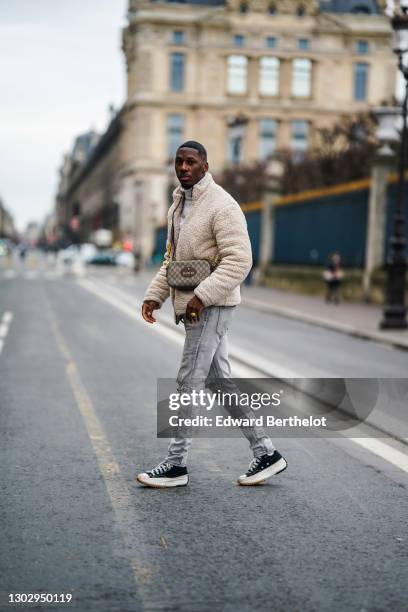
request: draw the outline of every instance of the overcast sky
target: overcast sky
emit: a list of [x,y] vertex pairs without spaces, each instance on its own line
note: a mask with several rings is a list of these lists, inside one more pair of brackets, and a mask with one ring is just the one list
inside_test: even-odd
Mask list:
[[[109,103],[119,107],[125,99],[125,65],[121,50],[121,28],[124,24],[128,0],[0,0],[0,194],[7,208],[11,211],[20,230],[31,220],[42,220],[47,212],[52,210],[57,181],[57,172],[63,153],[70,150],[75,136],[92,128],[102,132],[107,126]],[[388,0],[389,10],[392,2]]]
[[102,132],[108,123],[108,107],[111,102],[117,107],[123,103],[125,92],[125,65],[121,50],[121,28],[125,22],[127,0],[0,0],[0,196],[12,214],[20,230],[31,220],[42,220],[46,213],[52,210],[57,181],[57,172],[63,153],[69,150],[76,135],[92,128]]

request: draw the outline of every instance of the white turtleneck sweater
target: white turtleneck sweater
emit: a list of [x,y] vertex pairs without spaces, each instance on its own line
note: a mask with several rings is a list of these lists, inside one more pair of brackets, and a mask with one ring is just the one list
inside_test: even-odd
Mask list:
[[192,204],[192,188],[188,189],[179,188],[184,192],[184,203],[180,218],[180,229],[183,224],[191,208]]

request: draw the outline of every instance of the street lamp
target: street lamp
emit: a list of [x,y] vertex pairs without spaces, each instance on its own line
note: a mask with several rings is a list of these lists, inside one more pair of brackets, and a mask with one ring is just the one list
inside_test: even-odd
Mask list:
[[404,78],[405,88],[402,106],[402,134],[400,143],[398,186],[396,208],[394,216],[393,232],[390,242],[390,255],[387,264],[387,279],[386,300],[383,313],[383,318],[380,324],[381,329],[404,329],[408,326],[406,316],[407,312],[405,304],[405,281],[407,264],[405,253],[406,245],[404,225],[404,176],[407,140],[407,114],[408,92],[408,67],[404,57],[408,52],[408,6],[401,6],[402,12],[395,14],[391,21],[394,34],[394,42],[393,49],[398,57],[398,66]]

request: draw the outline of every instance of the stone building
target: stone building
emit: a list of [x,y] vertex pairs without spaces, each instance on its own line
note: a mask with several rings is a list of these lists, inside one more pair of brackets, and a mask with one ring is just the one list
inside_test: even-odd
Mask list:
[[15,239],[17,235],[14,223],[14,219],[11,213],[7,209],[4,205],[2,200],[0,197],[0,239],[6,238],[11,239]]
[[101,136],[93,131],[88,132],[77,137],[72,150],[69,154],[65,155],[61,166],[58,189],[56,200],[56,217],[59,236],[61,242],[81,242],[88,241],[93,230],[101,228],[108,228],[112,230],[116,239],[120,236],[119,219],[119,197],[121,181],[121,166],[122,162],[121,145],[122,114],[118,113],[112,119],[106,132]]
[[127,93],[123,150],[125,173],[122,186],[122,206],[137,209],[134,217],[136,240],[145,258],[151,254],[155,226],[164,222],[173,178],[171,161],[178,144],[189,138],[203,142],[208,150],[211,169],[216,172],[228,164],[244,163],[268,157],[276,150],[291,149],[294,155],[302,156],[306,150],[319,145],[318,129],[334,124],[341,115],[364,111],[392,98],[395,90],[396,64],[391,47],[391,30],[388,17],[383,14],[384,4],[368,0],[335,0],[320,3],[315,0],[215,0],[169,1],[129,0],[128,24],[123,33],[123,46],[127,67]]
[[85,239],[91,229],[102,226],[114,229],[117,237],[133,236],[136,250],[146,262],[154,249],[155,229],[164,223],[175,179],[172,161],[177,146],[185,139],[199,140],[207,146],[211,171],[216,173],[226,166],[268,158],[276,151],[288,149],[301,159],[308,149],[319,146],[319,128],[332,126],[344,114],[354,114],[377,106],[394,96],[397,67],[391,47],[391,30],[389,19],[383,12],[386,3],[371,0],[241,0],[129,0],[128,23],[123,32],[123,49],[126,61],[127,95],[124,105],[96,146],[80,162],[72,155],[64,162],[58,199],[58,223],[75,229],[79,222],[81,236]]

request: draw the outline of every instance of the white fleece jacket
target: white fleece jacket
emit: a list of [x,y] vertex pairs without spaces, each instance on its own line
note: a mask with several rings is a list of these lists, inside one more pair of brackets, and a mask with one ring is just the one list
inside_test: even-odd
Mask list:
[[206,307],[213,305],[222,306],[231,306],[240,303],[240,285],[250,271],[252,264],[251,247],[245,217],[238,203],[221,186],[217,185],[208,171],[201,180],[192,187],[192,205],[180,229],[180,205],[182,198],[182,192],[179,186],[173,191],[173,203],[168,212],[167,245],[169,241],[172,219],[174,211],[174,232],[176,248],[175,260],[209,259],[213,260],[217,258],[219,262],[215,270],[195,288],[194,292],[179,291],[169,287],[166,277],[166,265],[168,257],[166,252],[163,264],[148,287],[143,300],[154,300],[161,305],[171,294],[175,315],[184,314],[188,302],[195,294]]

